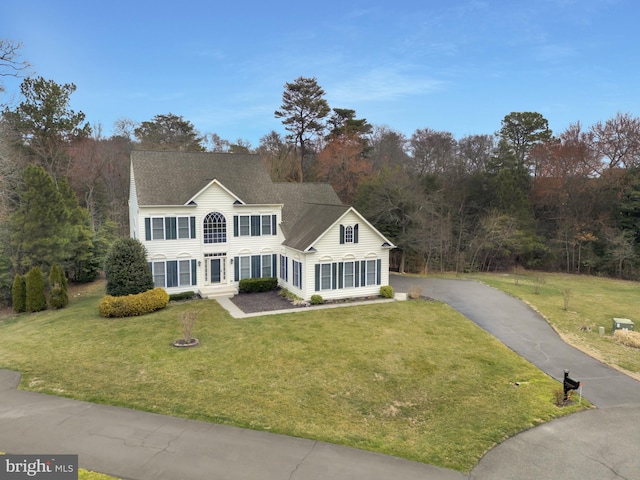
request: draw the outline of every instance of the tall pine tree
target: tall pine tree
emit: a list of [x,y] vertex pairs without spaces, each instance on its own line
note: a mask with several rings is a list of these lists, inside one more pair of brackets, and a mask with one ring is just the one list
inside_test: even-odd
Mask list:
[[53,178],[42,167],[30,165],[25,168],[23,175],[23,183],[19,191],[19,206],[10,218],[11,241],[14,265],[18,272],[25,272],[35,265],[40,265],[48,267],[55,263],[63,264],[67,254],[67,249],[70,241],[67,229],[69,218],[69,214],[61,195]]

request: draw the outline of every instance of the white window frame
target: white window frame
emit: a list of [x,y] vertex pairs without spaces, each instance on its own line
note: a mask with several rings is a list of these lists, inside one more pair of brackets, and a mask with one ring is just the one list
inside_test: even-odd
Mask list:
[[[377,285],[377,278],[379,273],[377,271],[377,259],[371,260],[365,260],[365,272],[366,286]],[[370,281],[370,275],[373,275],[373,282]],[[371,273],[370,264],[374,265]]]
[[296,260],[292,259],[292,270],[293,268],[292,277],[292,284],[293,286],[298,288],[302,288],[301,277],[301,263]]
[[[238,236],[251,236],[251,219],[250,215],[238,215]],[[246,225],[243,223],[246,219]]]
[[[320,266],[320,290],[331,290],[332,288],[332,263],[321,263]],[[329,285],[325,285],[326,282]]]
[[350,225],[345,227],[344,235],[344,239],[345,243],[353,243],[354,241],[354,230],[353,226]]

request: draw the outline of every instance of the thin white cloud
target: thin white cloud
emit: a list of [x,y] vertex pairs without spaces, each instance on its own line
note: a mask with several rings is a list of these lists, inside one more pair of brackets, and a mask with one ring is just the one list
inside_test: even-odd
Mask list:
[[337,104],[343,103],[381,101],[391,101],[403,97],[430,93],[442,89],[445,82],[438,80],[417,72],[412,72],[406,67],[391,66],[375,68],[360,74],[352,73],[350,77],[342,81],[338,81],[329,86],[327,90],[332,101]]

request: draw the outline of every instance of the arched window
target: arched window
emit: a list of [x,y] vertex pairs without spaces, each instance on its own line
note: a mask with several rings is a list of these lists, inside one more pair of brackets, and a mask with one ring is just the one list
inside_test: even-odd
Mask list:
[[204,243],[226,243],[226,219],[220,212],[212,212],[207,215],[204,220]]
[[352,226],[346,226],[345,229],[345,235],[344,237],[345,243],[353,243],[354,241],[353,228]]

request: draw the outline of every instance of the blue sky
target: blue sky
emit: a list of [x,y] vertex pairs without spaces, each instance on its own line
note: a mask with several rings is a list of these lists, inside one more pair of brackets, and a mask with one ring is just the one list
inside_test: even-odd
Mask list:
[[[430,0],[289,2],[281,1],[225,1],[184,0],[177,2],[122,0],[99,2],[68,0],[23,0],[4,3],[0,8],[0,37],[23,43],[22,53],[37,75],[62,83],[76,83],[71,108],[83,111],[91,125],[101,124],[105,135],[111,135],[115,120],[126,118],[139,122],[170,112],[191,121],[201,133],[216,133],[227,140],[246,139],[254,146],[271,130],[286,133],[273,112],[280,107],[284,85],[300,76],[317,78],[331,107],[355,109],[358,117],[411,135],[418,127],[450,132],[457,138],[470,134],[491,134],[498,130],[503,117],[513,111],[537,111],[546,117],[555,134],[578,120],[586,127],[622,112],[640,116],[640,61],[640,3],[635,0]],[[8,94],[18,92],[19,82],[5,79]]]

